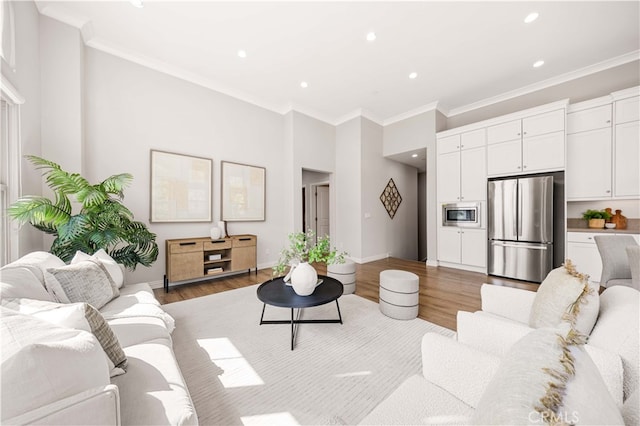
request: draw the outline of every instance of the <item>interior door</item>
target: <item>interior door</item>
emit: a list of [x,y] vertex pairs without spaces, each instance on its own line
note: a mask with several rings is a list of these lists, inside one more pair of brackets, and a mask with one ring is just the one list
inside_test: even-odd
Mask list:
[[316,201],[315,222],[316,226],[315,230],[317,238],[318,237],[330,236],[330,210],[329,185],[316,186],[316,194],[315,192]]

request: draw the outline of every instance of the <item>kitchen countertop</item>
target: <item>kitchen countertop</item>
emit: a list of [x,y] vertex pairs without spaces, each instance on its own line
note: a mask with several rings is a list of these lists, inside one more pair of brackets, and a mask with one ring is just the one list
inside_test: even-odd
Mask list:
[[627,229],[602,229],[588,228],[586,221],[580,218],[569,218],[567,221],[567,232],[601,233],[604,234],[640,234],[640,219],[627,219]]

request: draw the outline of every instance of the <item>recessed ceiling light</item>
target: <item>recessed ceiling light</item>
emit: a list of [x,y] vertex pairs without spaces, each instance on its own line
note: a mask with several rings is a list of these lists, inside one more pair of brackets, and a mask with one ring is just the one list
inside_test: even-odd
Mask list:
[[409,78],[412,79],[413,79],[417,78],[417,74],[418,76],[417,72],[413,72],[409,74]]
[[530,23],[534,21],[539,17],[539,13],[535,12],[532,12],[525,17],[524,22],[526,23]]
[[376,34],[373,32],[369,32],[368,34],[367,32],[366,39],[368,41],[374,41],[376,38]]
[[413,158],[417,158],[418,156],[418,154],[414,154],[416,153],[412,154],[411,158],[412,157]]
[[534,68],[542,67],[541,66],[545,64],[544,60],[540,60],[536,61],[533,65]]
[[245,50],[238,50],[237,55],[241,58],[246,58],[247,54]]
[[143,0],[129,0],[130,3],[134,6],[138,8],[142,8],[144,7]]
[[300,87],[305,88],[309,87],[308,86],[308,83],[306,81],[302,81],[300,84]]

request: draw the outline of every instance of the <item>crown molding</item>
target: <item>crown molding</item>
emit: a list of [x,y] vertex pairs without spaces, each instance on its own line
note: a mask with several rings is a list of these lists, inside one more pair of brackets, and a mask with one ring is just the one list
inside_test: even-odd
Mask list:
[[492,105],[550,87],[586,76],[634,61],[640,60],[640,49],[632,52],[576,70],[536,83],[517,89],[464,106],[451,109],[446,117],[450,117]]
[[447,114],[442,111],[438,106],[440,101],[436,101],[431,103],[427,104],[406,112],[392,117],[384,120],[383,123],[384,126],[388,125],[410,118],[428,111],[439,110],[446,116]]
[[7,79],[3,74],[0,78],[0,93],[2,97],[8,99],[12,103],[18,105],[25,103],[25,99],[11,83]]
[[70,14],[66,13],[59,8],[45,1],[36,1],[35,3],[39,13],[43,15],[78,29],[82,29],[83,26],[90,22],[89,18]]
[[284,115],[290,112],[297,112],[308,116],[315,119],[331,125],[335,125],[333,118],[325,114],[311,108],[306,107],[298,104],[292,103],[288,103],[285,108],[278,111],[283,115]]
[[334,120],[333,125],[337,126],[349,121],[355,118],[363,117],[379,125],[383,126],[383,120],[370,111],[362,108],[358,108],[342,116],[336,120]]

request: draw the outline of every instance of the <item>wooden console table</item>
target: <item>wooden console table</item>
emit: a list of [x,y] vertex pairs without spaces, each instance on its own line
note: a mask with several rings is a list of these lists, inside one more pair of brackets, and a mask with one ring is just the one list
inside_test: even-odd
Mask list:
[[215,240],[205,237],[166,240],[166,273],[164,277],[164,288],[167,293],[170,283],[199,280],[222,274],[249,272],[254,269],[257,274],[257,236],[249,234],[245,235],[236,235]]

